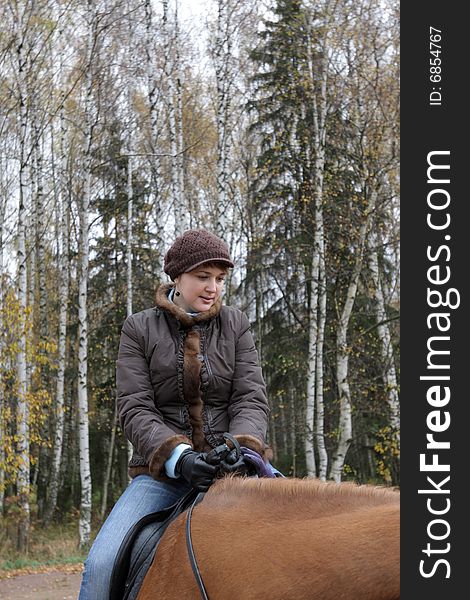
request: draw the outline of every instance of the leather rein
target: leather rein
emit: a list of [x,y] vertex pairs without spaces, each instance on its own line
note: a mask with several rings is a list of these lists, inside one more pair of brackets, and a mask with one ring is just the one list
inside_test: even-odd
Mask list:
[[[199,570],[193,547],[191,532],[191,521],[193,509],[205,497],[205,492],[200,492],[196,497],[187,511],[186,522],[186,543],[188,555],[192,570],[203,600],[209,600],[200,571]],[[235,449],[238,459],[241,454],[240,446],[237,440],[231,434],[225,433],[223,438],[232,444],[231,448],[225,443],[218,446],[209,452],[206,459],[210,464],[220,464],[232,449]]]
[[200,492],[196,497],[187,511],[186,524],[186,543],[188,555],[192,570],[202,597],[205,600],[209,600],[200,571],[199,570],[193,547],[191,533],[191,520],[193,508],[203,499],[205,492]]

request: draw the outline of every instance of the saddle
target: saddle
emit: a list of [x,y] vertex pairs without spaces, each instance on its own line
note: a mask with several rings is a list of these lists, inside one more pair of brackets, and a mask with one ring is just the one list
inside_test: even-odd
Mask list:
[[115,560],[112,573],[109,600],[135,600],[137,596],[148,569],[152,562],[161,539],[169,524],[180,514],[189,508],[199,494],[196,490],[191,490],[177,502],[166,509],[152,513],[143,517],[129,530],[122,543]]

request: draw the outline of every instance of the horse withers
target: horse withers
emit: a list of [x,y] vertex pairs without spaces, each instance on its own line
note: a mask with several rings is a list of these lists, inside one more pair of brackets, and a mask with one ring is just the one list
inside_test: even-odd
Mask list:
[[[295,479],[259,479],[226,477],[214,484],[193,511],[191,523],[191,535],[194,554],[209,600],[394,600],[399,598],[399,492],[387,488]],[[181,514],[166,530],[136,600],[198,600],[202,597],[188,557],[187,536],[187,514]]]

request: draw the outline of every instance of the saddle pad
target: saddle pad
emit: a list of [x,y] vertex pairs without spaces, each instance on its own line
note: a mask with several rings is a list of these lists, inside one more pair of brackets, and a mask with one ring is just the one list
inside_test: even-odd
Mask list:
[[146,526],[140,533],[135,541],[132,549],[129,570],[124,588],[124,594],[121,600],[135,600],[139,592],[145,576],[149,567],[153,561],[158,545],[165,531],[171,520],[168,519],[162,523],[153,523]]
[[166,509],[147,515],[138,521],[129,531],[122,542],[114,563],[111,580],[109,600],[132,600],[136,598],[143,580],[155,554],[159,542],[164,532],[173,519],[186,509],[199,493],[195,490],[191,490],[177,502]]

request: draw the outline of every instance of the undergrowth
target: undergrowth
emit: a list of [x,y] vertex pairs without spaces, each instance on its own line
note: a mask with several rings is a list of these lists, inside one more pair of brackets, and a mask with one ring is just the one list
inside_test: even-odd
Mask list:
[[16,528],[15,522],[0,518],[0,571],[56,565],[81,563],[87,556],[78,549],[78,526],[76,522],[72,522],[65,524],[52,524],[46,528],[42,527],[40,523],[31,522],[28,551],[21,553],[15,548]]

